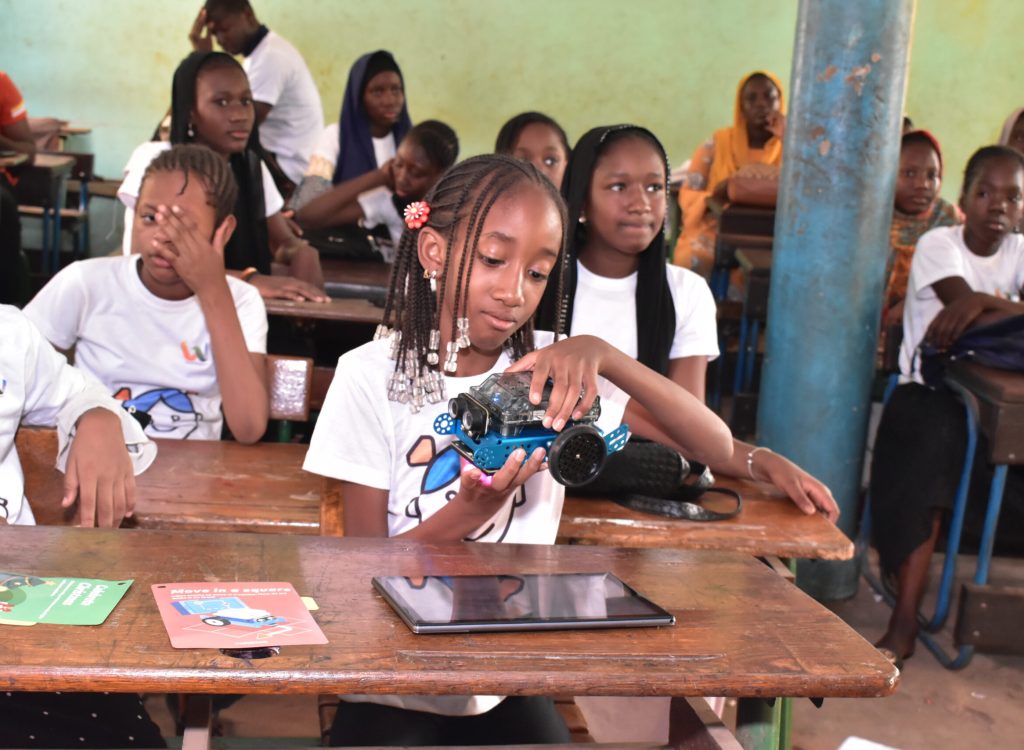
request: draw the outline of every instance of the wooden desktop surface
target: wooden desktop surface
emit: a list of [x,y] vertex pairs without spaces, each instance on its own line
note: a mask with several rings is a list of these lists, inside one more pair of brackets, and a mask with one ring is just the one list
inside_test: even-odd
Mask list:
[[329,302],[323,303],[318,302],[271,299],[264,300],[268,315],[317,320],[323,320],[347,323],[355,323],[376,324],[382,322],[383,308],[375,305],[366,299],[350,298],[332,298]]
[[385,263],[352,261],[322,257],[321,264],[325,282],[339,284],[343,283],[363,285],[386,290],[390,278],[391,266]]
[[14,167],[24,163],[29,159],[28,155],[23,153],[12,153],[8,154],[0,154],[0,169]]
[[[558,536],[562,542],[631,547],[721,550],[782,557],[833,560],[847,560],[854,556],[854,544],[836,526],[820,515],[805,515],[786,497],[772,486],[741,479],[716,477],[716,485],[735,489],[743,497],[743,509],[738,516],[723,521],[701,522],[661,517],[629,509],[609,500],[566,496]],[[732,507],[733,499],[708,494],[706,502],[724,510]]]
[[[282,443],[260,443],[249,446],[230,441],[157,440],[158,454],[150,468],[136,478],[137,497],[135,513],[125,524],[148,529],[183,529],[199,531],[251,531],[272,533],[321,534],[321,493],[325,485],[321,477],[303,471],[301,466],[308,446]],[[39,523],[66,525],[74,522],[74,509],[69,513],[59,508],[64,478],[53,466],[56,453],[56,433],[52,430],[21,429],[18,434],[17,445],[26,476],[26,493]]]
[[[44,690],[292,694],[310,693],[668,695],[855,697],[886,696],[894,691],[899,673],[877,650],[829,611],[750,556],[711,552],[485,544],[425,545],[395,540],[56,527],[0,527],[0,542],[12,569],[29,574],[136,579],[131,588],[102,627],[7,627],[0,663],[0,688],[8,690]],[[428,575],[611,571],[677,616],[676,626],[650,629],[414,636],[371,587],[371,575]],[[149,588],[156,583],[242,580],[288,581],[320,605],[314,615],[330,644],[286,647],[276,656],[247,662],[210,650],[176,650],[171,647]]]

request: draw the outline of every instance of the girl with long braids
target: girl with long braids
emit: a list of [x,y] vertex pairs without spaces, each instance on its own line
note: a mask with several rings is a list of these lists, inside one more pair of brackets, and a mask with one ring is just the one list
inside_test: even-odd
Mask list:
[[[125,176],[117,196],[126,205],[124,253],[129,253],[132,221],[143,173],[155,156],[173,145],[195,143],[206,146],[228,162],[238,187],[238,196],[232,212],[237,221],[237,229],[225,249],[224,261],[228,273],[250,283],[266,298],[326,301],[318,252],[295,233],[282,212],[283,200],[263,160],[255,123],[255,111],[247,77],[241,65],[230,55],[219,52],[194,52],[180,63],[173,77],[170,143],[153,140],[137,147],[125,168]],[[287,275],[273,273],[272,263],[287,266]]]
[[[341,480],[347,536],[403,537],[411,540],[554,543],[565,491],[545,469],[543,448],[527,456],[519,449],[491,476],[464,462],[454,450],[446,401],[495,372],[532,370],[531,401],[539,404],[541,388],[550,377],[553,387],[543,423],[560,431],[570,417],[579,418],[600,394],[602,411],[598,426],[606,431],[626,422],[634,434],[665,442],[711,463],[727,460],[733,448],[729,429],[694,396],[599,339],[583,336],[552,343],[553,332],[534,331],[532,319],[546,286],[560,287],[566,209],[554,186],[533,165],[504,156],[489,155],[470,158],[447,171],[422,202],[409,206],[378,339],[342,355],[312,438],[304,469]],[[485,696],[343,696],[332,732],[332,745],[508,744],[567,741],[567,731],[547,698]],[[672,415],[662,425],[653,415]]]
[[[692,271],[666,263],[665,218],[668,164],[663,144],[648,130],[633,125],[596,127],[581,137],[572,152],[562,188],[568,207],[567,273],[560,291],[549,286],[540,307],[538,325],[544,328],[563,315],[570,335],[594,335],[667,377],[703,401],[707,363],[718,356],[715,304],[705,281]],[[710,467],[723,475],[753,478],[775,484],[805,513],[819,512],[835,521],[839,509],[826,486],[785,458],[765,448],[735,440],[731,458]]]

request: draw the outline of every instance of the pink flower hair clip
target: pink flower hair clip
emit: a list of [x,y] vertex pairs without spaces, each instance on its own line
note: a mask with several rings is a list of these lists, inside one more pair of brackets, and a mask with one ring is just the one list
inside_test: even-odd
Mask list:
[[430,207],[426,201],[417,201],[408,205],[404,210],[404,220],[407,227],[412,230],[418,229],[425,225],[429,217],[430,211]]

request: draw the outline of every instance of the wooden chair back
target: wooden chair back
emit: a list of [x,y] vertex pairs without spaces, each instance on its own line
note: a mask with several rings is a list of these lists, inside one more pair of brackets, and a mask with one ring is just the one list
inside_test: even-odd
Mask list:
[[73,522],[74,508],[64,510],[60,505],[64,489],[64,476],[56,469],[57,435],[55,429],[22,427],[16,434],[15,445],[24,475],[24,492],[30,503],[37,522],[42,525],[63,525]]

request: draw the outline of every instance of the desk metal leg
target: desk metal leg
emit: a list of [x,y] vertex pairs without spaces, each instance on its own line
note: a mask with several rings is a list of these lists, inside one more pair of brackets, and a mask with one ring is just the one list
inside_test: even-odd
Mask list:
[[669,741],[666,747],[675,750],[741,750],[741,746],[733,735],[728,730],[703,698],[690,699],[675,697],[670,702],[669,725]]
[[776,750],[780,747],[781,733],[781,722],[783,701],[775,700],[770,703],[763,699],[747,698],[738,700],[736,736],[742,747],[748,750]]
[[181,750],[209,750],[211,742],[212,726],[212,698],[208,695],[189,694],[180,696],[185,703],[184,727]]

